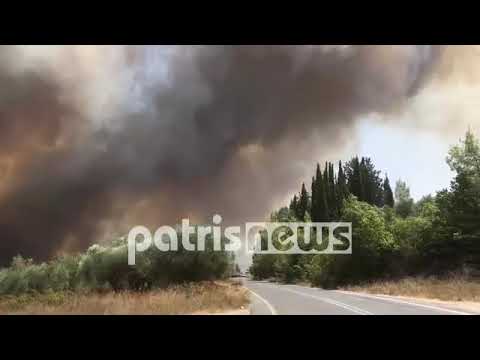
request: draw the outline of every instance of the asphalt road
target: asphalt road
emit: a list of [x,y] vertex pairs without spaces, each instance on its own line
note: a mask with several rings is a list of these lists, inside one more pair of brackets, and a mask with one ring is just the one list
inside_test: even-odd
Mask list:
[[360,294],[331,290],[326,290],[295,285],[286,285],[245,279],[244,284],[251,292],[251,306],[250,310],[252,315],[468,315],[472,314],[464,311],[435,304],[414,302],[387,296]]

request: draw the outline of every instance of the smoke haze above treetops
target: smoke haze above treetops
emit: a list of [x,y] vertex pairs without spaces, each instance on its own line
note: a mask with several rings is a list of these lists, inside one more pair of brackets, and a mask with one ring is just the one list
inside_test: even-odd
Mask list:
[[476,111],[461,101],[478,97],[479,74],[476,47],[418,45],[414,46],[21,46],[0,46],[0,247],[0,265],[6,265],[15,254],[45,259],[59,252],[80,250],[112,231],[121,232],[136,224],[155,226],[176,222],[183,217],[203,222],[218,212],[227,223],[263,219],[277,202],[295,190],[314,163],[342,153],[342,149],[355,142],[355,124],[363,116],[374,114],[387,123],[408,118],[409,126],[445,132],[459,124],[459,117],[473,125],[478,124]]

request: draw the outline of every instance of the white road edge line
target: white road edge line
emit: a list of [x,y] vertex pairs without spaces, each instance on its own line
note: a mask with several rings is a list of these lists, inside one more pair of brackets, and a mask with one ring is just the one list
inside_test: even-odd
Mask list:
[[454,310],[438,307],[437,306],[421,304],[409,302],[397,299],[398,298],[393,298],[387,295],[379,296],[368,294],[359,293],[351,292],[347,291],[335,290],[337,292],[357,296],[376,299],[389,301],[404,304],[420,307],[427,308],[438,311],[448,312],[460,315],[472,315],[474,314]]
[[313,298],[317,300],[321,301],[338,306],[358,314],[363,315],[374,315],[371,312],[361,309],[357,307],[346,304],[333,300],[326,298],[320,297],[313,295],[301,292],[286,288],[281,288],[284,290],[304,296]]
[[268,308],[271,313],[271,315],[278,315],[277,311],[276,310],[268,301],[258,294],[252,290],[248,288],[247,288],[250,292],[263,302]]

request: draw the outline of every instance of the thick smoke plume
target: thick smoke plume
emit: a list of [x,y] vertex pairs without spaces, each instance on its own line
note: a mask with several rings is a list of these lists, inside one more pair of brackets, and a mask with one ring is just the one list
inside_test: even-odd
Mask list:
[[355,123],[361,116],[373,113],[392,114],[405,107],[430,79],[443,52],[443,48],[430,46],[214,46],[156,48],[152,47],[71,47],[47,50],[2,46],[0,50],[0,229],[0,265],[6,265],[17,253],[38,259],[46,259],[60,251],[82,249],[109,230],[122,231],[138,223],[157,226],[178,221],[183,215],[202,221],[219,212],[228,223],[263,218],[274,202],[288,195],[303,176],[302,165],[339,151],[351,142]]

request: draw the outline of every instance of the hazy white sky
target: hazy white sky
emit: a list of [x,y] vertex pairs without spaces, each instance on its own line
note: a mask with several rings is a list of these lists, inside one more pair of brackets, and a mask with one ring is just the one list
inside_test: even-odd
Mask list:
[[437,134],[430,132],[397,127],[390,125],[386,126],[369,120],[363,120],[359,126],[359,138],[358,156],[368,156],[372,158],[377,168],[388,175],[393,189],[396,181],[400,178],[410,186],[411,194],[417,201],[423,196],[440,190],[449,186],[453,175],[445,161],[449,148],[452,144]]

